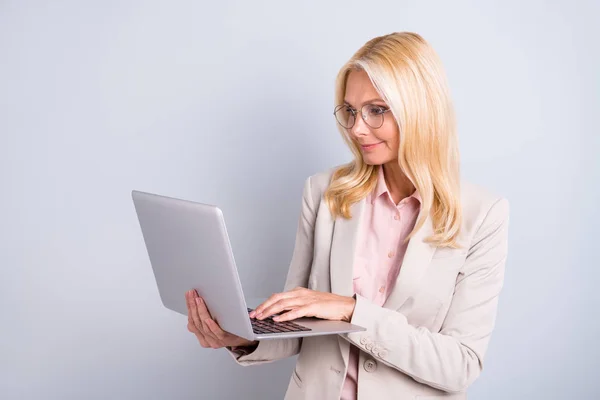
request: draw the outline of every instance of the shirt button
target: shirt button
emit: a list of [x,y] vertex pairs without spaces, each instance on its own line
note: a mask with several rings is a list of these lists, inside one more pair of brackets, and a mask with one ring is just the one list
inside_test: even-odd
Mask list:
[[390,251],[388,254],[388,258],[392,258],[394,255],[394,253]]
[[383,286],[382,285],[379,289],[379,291],[380,293],[384,293],[385,287]]
[[394,220],[399,220],[400,218],[400,216],[399,215],[395,215],[394,218]]

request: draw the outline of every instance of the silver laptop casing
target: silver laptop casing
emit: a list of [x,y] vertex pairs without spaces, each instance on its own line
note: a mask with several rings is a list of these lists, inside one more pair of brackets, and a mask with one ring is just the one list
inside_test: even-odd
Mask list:
[[314,318],[303,318],[292,321],[311,329],[310,331],[266,334],[255,334],[252,329],[246,303],[225,224],[223,213],[217,206],[184,200],[140,191],[132,190],[132,196],[143,237],[162,303],[167,308],[186,316],[188,315],[184,292],[194,288],[205,301],[213,319],[226,331],[249,340],[262,340],[280,338],[289,338],[364,331],[364,328],[343,321],[331,321]]

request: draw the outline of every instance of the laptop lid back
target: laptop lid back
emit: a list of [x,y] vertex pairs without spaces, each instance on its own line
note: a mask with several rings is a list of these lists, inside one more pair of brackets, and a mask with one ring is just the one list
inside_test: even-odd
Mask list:
[[221,210],[216,206],[167,197],[134,190],[132,196],[146,247],[162,303],[167,308],[187,316],[187,307],[185,299],[185,292],[193,288],[203,297],[212,316],[219,324],[223,330],[248,339],[253,339],[253,334],[242,289]]

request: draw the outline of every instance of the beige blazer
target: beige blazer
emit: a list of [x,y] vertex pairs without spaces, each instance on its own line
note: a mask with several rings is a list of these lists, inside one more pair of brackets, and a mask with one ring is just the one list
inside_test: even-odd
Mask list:
[[[285,400],[339,400],[346,372],[351,344],[359,348],[358,399],[454,399],[466,399],[466,389],[482,372],[484,356],[495,324],[498,297],[502,289],[507,252],[508,202],[475,185],[462,182],[463,223],[460,243],[465,244],[463,249],[436,248],[422,241],[433,232],[430,219],[410,241],[394,288],[383,307],[377,306],[359,295],[351,322],[367,328],[365,332],[298,339],[279,339],[262,341],[254,352],[246,355],[232,354],[237,363],[245,366],[270,362],[298,354],[297,362],[288,386]],[[354,247],[364,200],[352,206],[352,219],[333,219],[322,197],[331,177],[333,169],[308,177],[305,183],[301,210],[294,250],[284,290],[301,287],[348,296],[353,296],[352,274]]]

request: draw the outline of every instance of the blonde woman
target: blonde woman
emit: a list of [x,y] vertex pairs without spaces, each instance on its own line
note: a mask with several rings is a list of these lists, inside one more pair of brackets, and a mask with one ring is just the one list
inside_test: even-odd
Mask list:
[[226,347],[241,366],[265,363],[299,354],[286,394],[286,399],[334,400],[367,399],[466,399],[466,390],[482,372],[484,358],[495,323],[498,299],[503,283],[507,252],[508,200],[460,179],[458,144],[452,103],[441,62],[431,46],[417,33],[401,32],[371,39],[343,66],[337,78],[334,113],[342,135],[355,156],[353,162],[309,177],[305,183],[296,241],[284,291],[271,296],[249,316],[260,319],[279,313],[278,321],[286,321],[305,316],[348,321],[366,328],[362,333],[251,342],[222,331],[212,319],[196,293],[187,293],[189,312],[188,329],[195,334],[203,347]]

